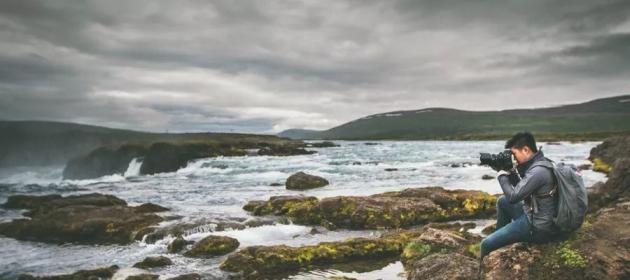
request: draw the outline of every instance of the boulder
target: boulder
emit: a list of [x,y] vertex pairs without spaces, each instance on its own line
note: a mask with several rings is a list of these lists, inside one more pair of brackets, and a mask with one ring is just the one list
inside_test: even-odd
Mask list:
[[307,143],[306,146],[309,147],[323,148],[324,147],[336,147],[340,146],[331,141],[322,141],[324,142],[319,142]]
[[324,178],[318,176],[307,174],[303,172],[299,172],[292,175],[287,179],[285,184],[287,189],[292,190],[302,190],[316,188],[325,186],[330,183]]
[[593,169],[597,171],[596,169],[602,169],[597,167],[598,163],[600,163],[600,168],[603,163],[604,170],[606,166],[612,166],[618,158],[630,158],[630,136],[619,136],[615,137],[606,138],[602,143],[590,150],[589,160],[593,161],[594,163]]
[[10,222],[0,224],[0,235],[22,240],[56,243],[65,243],[70,242],[84,244],[126,244],[132,242],[136,233],[161,222],[162,218],[141,208],[127,206],[123,200],[112,195],[90,194],[64,197],[54,196],[39,197],[35,196],[10,196],[4,207],[31,209],[26,213],[31,219],[16,219]]
[[191,244],[195,242],[185,240],[183,237],[179,236],[171,242],[167,247],[168,252],[171,253],[177,253],[181,251],[189,244]]
[[192,257],[205,258],[217,256],[224,255],[233,251],[237,249],[240,244],[237,239],[225,236],[211,235],[195,243],[191,249],[184,254],[185,256]]
[[200,275],[196,273],[191,273],[187,274],[181,275],[175,277],[169,278],[166,279],[168,280],[201,280],[201,275]]
[[112,266],[104,268],[99,268],[91,270],[80,270],[74,273],[70,274],[57,275],[49,276],[34,276],[25,274],[18,276],[17,280],[66,280],[89,279],[111,279],[118,270],[120,268],[116,265],[112,265]]
[[415,262],[409,272],[407,279],[412,280],[428,279],[439,280],[447,280],[456,279],[460,280],[477,279],[479,263],[473,258],[457,253],[437,253],[430,255]]
[[[320,266],[346,263],[363,260],[368,260],[372,261],[399,256],[410,242],[417,238],[425,238],[434,242],[448,242],[449,238],[459,239],[463,238],[461,250],[465,250],[465,245],[478,240],[473,238],[468,240],[469,235],[422,227],[411,230],[402,230],[383,233],[378,237],[368,238],[364,237],[350,238],[343,241],[329,242],[321,242],[315,245],[296,247],[283,245],[265,246],[252,246],[244,248],[228,256],[219,266],[222,270],[238,275],[246,279],[263,279],[270,275],[275,275],[295,271],[299,269],[316,265]],[[457,237],[450,236],[456,234]]]
[[464,190],[446,190],[440,187],[429,187],[425,188],[411,188],[400,191],[377,194],[369,196],[342,196],[330,197],[320,200],[315,197],[291,196],[282,196],[272,197],[267,201],[252,201],[242,208],[256,215],[287,215],[294,223],[309,225],[322,225],[329,228],[368,229],[391,228],[401,228],[433,222],[448,221],[475,218],[486,218],[495,215],[496,201],[497,197],[480,191]]
[[258,155],[271,156],[283,156],[304,155],[313,154],[317,151],[311,151],[307,150],[302,147],[298,146],[284,145],[269,145],[268,147],[264,147],[258,150]]
[[126,277],[125,280],[155,280],[159,279],[159,276],[160,275],[143,273],[144,274],[133,275]]
[[149,256],[151,257],[147,257],[142,261],[134,264],[133,267],[144,269],[167,266],[172,264],[172,260],[168,258],[163,256]]

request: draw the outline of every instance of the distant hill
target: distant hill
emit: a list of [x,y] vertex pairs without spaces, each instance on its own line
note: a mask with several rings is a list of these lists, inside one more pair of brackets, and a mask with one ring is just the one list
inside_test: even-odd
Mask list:
[[546,108],[493,111],[468,111],[445,108],[430,108],[406,111],[397,111],[371,115],[322,131],[299,130],[295,129],[284,131],[279,134],[296,139],[378,140],[428,140],[432,139],[459,140],[503,139],[516,132],[526,130],[533,132],[539,139],[556,140],[594,140],[617,134],[630,134],[630,95],[610,97],[577,104]]
[[205,142],[228,143],[240,142],[253,143],[263,142],[268,143],[279,143],[296,142],[293,140],[285,139],[272,135],[241,134],[235,133],[152,133],[71,123],[40,121],[0,121],[0,167],[32,165],[44,165],[65,164],[69,159],[89,152],[101,146],[116,146],[124,144],[146,144],[154,142]]

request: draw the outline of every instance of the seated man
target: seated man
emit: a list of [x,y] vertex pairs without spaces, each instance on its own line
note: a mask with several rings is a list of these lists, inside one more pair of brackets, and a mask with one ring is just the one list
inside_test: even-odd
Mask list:
[[542,152],[537,149],[535,139],[529,131],[516,134],[506,142],[505,148],[511,150],[516,162],[516,169],[519,173],[501,171],[498,180],[504,194],[497,200],[497,219],[496,230],[482,241],[480,245],[481,260],[491,252],[501,247],[518,242],[529,242],[540,243],[552,240],[557,237],[559,232],[552,223],[557,211],[557,195],[555,195],[553,171],[541,163],[533,164],[539,161],[547,161]]

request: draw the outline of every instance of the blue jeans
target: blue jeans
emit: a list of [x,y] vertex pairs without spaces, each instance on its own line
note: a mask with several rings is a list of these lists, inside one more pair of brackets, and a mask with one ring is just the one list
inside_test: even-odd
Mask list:
[[480,247],[480,254],[482,258],[489,254],[490,252],[507,245],[518,242],[532,242],[533,240],[531,232],[532,227],[522,208],[523,204],[522,202],[512,204],[508,202],[504,195],[497,200],[497,221],[496,230],[491,234],[482,240]]

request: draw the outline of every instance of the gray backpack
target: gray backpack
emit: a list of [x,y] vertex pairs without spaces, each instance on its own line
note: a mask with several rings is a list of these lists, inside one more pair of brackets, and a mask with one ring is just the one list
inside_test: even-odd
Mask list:
[[550,164],[554,161],[548,160],[551,162],[538,161],[542,164],[537,164],[552,169],[555,179],[555,187],[550,195],[558,194],[558,203],[557,214],[554,218],[554,224],[561,232],[568,233],[579,229],[583,222],[586,214],[588,203],[587,193],[582,176],[579,172],[578,168],[573,164],[566,164],[562,162]]

